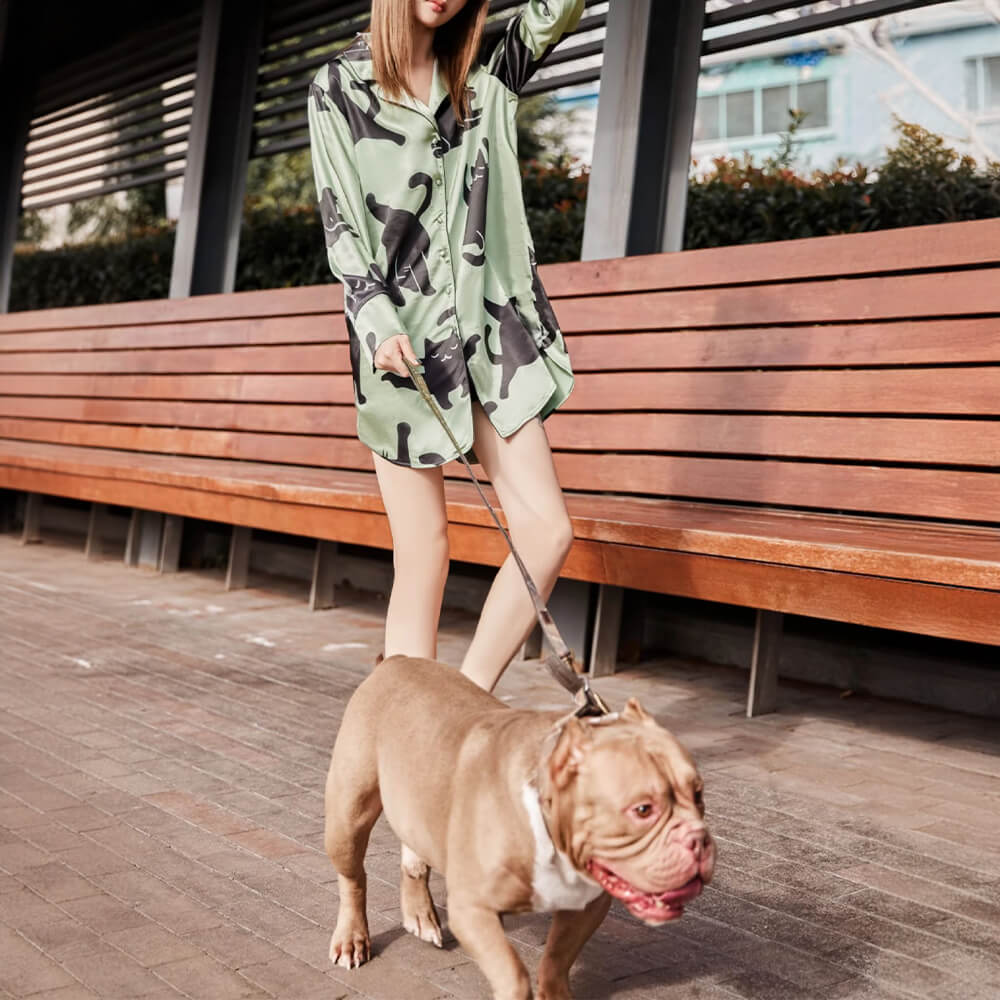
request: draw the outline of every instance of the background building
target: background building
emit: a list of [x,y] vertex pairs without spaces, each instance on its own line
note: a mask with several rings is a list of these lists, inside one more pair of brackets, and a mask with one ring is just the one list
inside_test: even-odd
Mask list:
[[[797,136],[797,162],[827,170],[839,159],[874,164],[893,141],[895,116],[914,122],[944,137],[951,146],[983,162],[1000,159],[1000,2],[996,0],[958,0],[702,57],[692,155],[702,165],[717,155],[750,153],[757,160],[777,151],[792,107],[807,113]],[[566,136],[572,153],[588,165],[592,157],[599,88],[599,82],[564,89],[558,93],[559,113],[567,118]],[[787,11],[748,20],[747,28],[768,26],[790,17]],[[708,11],[736,7],[735,3],[709,2]],[[803,13],[835,6],[820,3],[800,6]],[[709,29],[705,37],[724,37],[719,29]]]

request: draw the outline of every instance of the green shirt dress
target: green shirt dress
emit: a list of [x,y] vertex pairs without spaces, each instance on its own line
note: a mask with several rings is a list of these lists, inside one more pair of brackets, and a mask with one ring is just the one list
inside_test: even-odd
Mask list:
[[464,454],[471,451],[474,437],[471,404],[476,397],[503,438],[537,415],[544,419],[567,398],[575,381],[563,337],[537,271],[533,243],[526,219],[516,147],[515,114],[519,91],[559,39],[579,23],[585,0],[532,0],[511,20],[494,48],[469,71],[470,116],[465,128],[457,120],[435,59],[429,106],[408,94],[392,101],[375,81],[368,33],[362,32],[314,74],[307,97],[313,172],[331,272],[342,283],[360,441],[389,461],[411,467],[435,467],[459,456],[411,379],[373,367],[377,345],[390,336],[406,332],[423,367],[424,377]]

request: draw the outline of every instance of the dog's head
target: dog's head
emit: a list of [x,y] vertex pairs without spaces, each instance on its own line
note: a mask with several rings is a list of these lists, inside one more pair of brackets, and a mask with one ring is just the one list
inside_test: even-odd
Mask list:
[[716,848],[705,823],[701,778],[691,757],[670,732],[658,724],[635,699],[630,699],[622,713],[608,721],[589,722],[572,718],[563,725],[548,760],[541,795],[549,829],[556,846],[570,858],[575,867],[600,883],[608,893],[621,900],[633,915],[649,924],[660,924],[681,916],[684,905],[696,897],[713,876]]

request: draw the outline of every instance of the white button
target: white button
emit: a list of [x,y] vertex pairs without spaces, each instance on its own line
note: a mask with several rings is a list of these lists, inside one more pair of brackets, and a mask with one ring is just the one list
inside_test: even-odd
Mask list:
[[443,179],[440,174],[439,174],[436,179],[436,183],[438,186],[442,185],[443,181]]

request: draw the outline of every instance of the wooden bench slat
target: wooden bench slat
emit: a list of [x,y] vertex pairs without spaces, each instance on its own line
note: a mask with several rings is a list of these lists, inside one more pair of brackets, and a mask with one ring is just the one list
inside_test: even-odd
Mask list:
[[10,332],[70,330],[117,326],[196,322],[224,317],[246,321],[269,317],[279,318],[305,314],[343,313],[343,293],[340,284],[332,281],[325,284],[147,300],[11,312],[0,315],[0,336]]
[[[834,413],[943,414],[993,416],[1000,414],[1000,367],[857,370],[628,373],[584,373],[577,378],[575,388],[562,407],[568,412],[624,411],[765,411],[803,413]],[[126,375],[0,374],[0,395],[79,396],[272,403],[348,404],[354,401],[351,376],[332,374]]]
[[690,288],[844,276],[986,265],[1000,262],[1000,220],[986,220],[904,228],[861,234],[849,234],[696,250],[670,254],[650,254],[618,258],[544,265],[540,270],[548,294],[560,298],[597,286],[604,294],[686,287]]
[[188,322],[156,322],[152,301],[148,303],[150,325],[117,325],[22,332],[0,332],[0,353],[15,352],[96,351],[170,349],[323,343],[347,344],[347,332],[342,313],[333,312],[241,318],[230,318],[224,314]]
[[797,567],[683,554],[636,547],[605,546],[602,552],[601,578],[612,584],[770,610],[966,640],[973,642],[1000,644],[1000,592],[901,581]]
[[38,421],[135,424],[212,430],[253,431],[275,433],[324,434],[337,436],[356,434],[356,413],[353,402],[335,405],[283,403],[279,406],[267,403],[200,402],[77,397],[0,396],[0,417]]
[[[1000,581],[1000,529],[805,512],[661,500],[655,502],[620,496],[594,496],[567,492],[567,502],[578,538],[632,545],[640,539],[650,547],[816,567],[978,587],[996,587]],[[0,450],[0,466],[16,470],[36,469],[86,477],[99,476],[120,481],[135,479],[143,482],[378,513],[383,510],[373,473],[151,455],[146,461],[129,453],[5,441]],[[490,527],[493,523],[470,482],[450,480],[445,484],[450,520]]]
[[[565,411],[552,414],[545,427],[553,452],[600,452],[660,455],[674,453],[755,457],[796,458],[929,465],[997,467],[1000,463],[1000,421],[909,419],[858,417],[808,417],[714,414],[614,413],[598,415]],[[0,397],[0,437],[134,450],[322,465],[330,460],[330,440],[356,437],[356,416],[351,406],[177,403],[113,400],[88,402],[84,400]]]
[[67,374],[164,374],[287,373],[350,373],[348,352],[343,345],[320,344],[296,345],[285,344],[272,346],[218,347],[180,349],[66,352],[11,353],[3,356],[3,367],[6,372],[49,373],[54,369]]
[[1000,312],[1000,267],[985,270],[803,282],[791,284],[721,287],[708,293],[703,289],[645,292],[623,296],[593,295],[561,299],[557,305],[560,324],[575,332],[614,330],[650,330],[752,325],[835,323],[993,314]]
[[[1000,643],[1000,592],[901,581],[637,547],[606,544],[583,539],[572,548],[564,574],[576,578],[794,613],[989,643]],[[361,510],[342,511],[334,522],[322,507],[239,496],[220,498],[195,489],[117,481],[0,465],[0,487],[24,489],[108,503],[122,503],[184,516],[221,520],[234,524],[264,526],[274,530],[388,548],[391,541],[385,516]],[[490,527],[450,523],[448,530],[452,557],[497,566],[507,553],[499,534]]]
[[294,490],[297,502],[308,502],[307,497],[315,497],[318,503],[329,505],[331,495],[336,494],[336,505],[382,510],[370,458],[366,471],[297,466],[144,453],[66,445],[4,440],[0,445],[0,461],[8,465],[61,470],[76,475],[100,475],[105,477],[159,483],[179,483],[213,492],[246,491],[263,496],[277,496],[286,490]]
[[[1000,363],[1000,323],[995,318],[843,325],[690,330],[613,333],[613,350],[609,351],[606,334],[567,334],[567,344],[575,372],[720,368],[802,368],[964,364]],[[329,324],[312,321],[313,329],[299,329],[301,343],[292,341],[286,330],[282,340],[249,342],[249,335],[233,324],[229,342],[207,327],[191,326],[183,342],[93,348],[79,343],[64,351],[38,347],[3,353],[3,369],[8,372],[47,373],[56,370],[66,373],[350,372],[345,335],[331,338]],[[206,334],[202,343],[192,347],[186,341],[198,342],[199,330]],[[0,337],[0,352],[9,345]],[[266,332],[277,338],[276,329]]]
[[771,505],[783,505],[830,510],[869,511],[896,515],[995,522],[1000,512],[1000,474],[975,471],[835,465],[819,463],[709,459],[668,456],[645,456],[589,454],[585,456],[556,453],[555,462],[561,484],[570,489],[714,499]]
[[0,418],[0,438],[9,438],[132,451],[267,462],[355,468],[370,467],[369,449],[354,436],[353,427],[340,436],[281,434],[257,434],[250,432],[215,431],[198,428],[158,428],[105,424],[75,424],[50,421],[10,421]]
[[863,370],[822,370],[656,373],[584,373],[577,378],[575,388],[562,407],[568,412],[624,411],[687,411],[824,413],[949,414],[969,416],[994,416],[1000,413],[1000,367],[971,367],[967,368],[919,368]]
[[345,374],[251,375],[240,374],[218,375],[8,375],[0,373],[0,394],[55,396],[76,396],[241,402],[248,401],[263,403],[307,402],[328,404],[339,403],[344,404],[353,403],[354,395],[351,377]]
[[983,420],[910,418],[691,413],[619,413],[594,414],[560,410],[545,422],[552,449],[562,451],[624,452],[623,443],[638,453],[674,452],[798,458],[935,465],[977,465],[991,467],[1000,465],[1000,422]]
[[586,497],[570,493],[567,500],[577,537],[634,545],[641,536],[651,547],[783,564],[992,589],[1000,587],[1000,529],[919,522],[863,516],[848,516],[668,500],[642,504],[628,497]]
[[[995,318],[885,322],[881,323],[681,330],[604,334],[571,334],[565,338],[574,369],[577,373],[616,370],[731,368],[803,368],[889,366],[939,366],[943,364],[983,364],[1000,362],[1000,322]],[[614,337],[609,351],[608,336]]]

